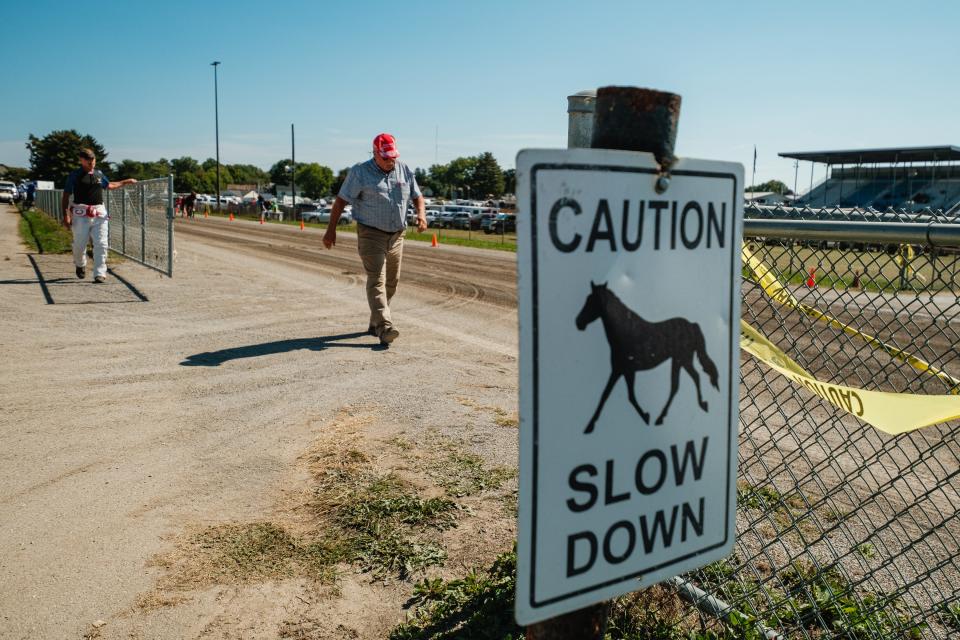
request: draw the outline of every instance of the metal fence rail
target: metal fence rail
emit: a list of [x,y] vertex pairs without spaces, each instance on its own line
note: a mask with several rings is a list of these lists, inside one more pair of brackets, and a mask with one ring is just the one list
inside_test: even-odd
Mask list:
[[[173,233],[173,176],[169,177],[146,180],[105,192],[105,203],[110,217],[109,226],[109,249],[133,261],[172,277],[173,271],[174,244]],[[35,206],[62,222],[61,199],[63,190],[41,190],[36,193]]]
[[[747,354],[741,355],[741,377],[737,537],[734,555],[673,583],[689,598],[701,600],[701,609],[736,623],[746,638],[759,629],[788,638],[960,638],[960,432],[955,421],[895,436],[885,435],[795,384]],[[772,209],[747,206],[744,241],[799,301],[922,359],[953,377],[960,377],[960,226],[933,211],[926,215],[849,210]],[[949,394],[951,384],[903,363],[859,338],[772,299],[746,268],[743,286],[743,318],[821,381],[872,390],[919,394]]]

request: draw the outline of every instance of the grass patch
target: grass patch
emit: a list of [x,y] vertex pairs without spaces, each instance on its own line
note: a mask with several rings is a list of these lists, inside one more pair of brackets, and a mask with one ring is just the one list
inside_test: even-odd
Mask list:
[[331,583],[335,577],[335,565],[341,558],[342,552],[325,539],[307,540],[298,538],[281,526],[270,522],[256,522],[244,524],[231,524],[211,527],[192,537],[188,543],[193,552],[186,569],[190,581],[202,583],[221,582],[248,582],[291,577],[306,577],[322,583]]
[[[391,630],[390,640],[522,640],[525,631],[514,622],[514,604],[516,569],[516,551],[502,554],[485,570],[471,569],[463,578],[446,581],[438,578],[423,580],[416,585],[412,601],[414,611],[409,619]],[[684,615],[690,611],[673,592],[663,587],[653,587],[615,600],[611,605],[605,640],[762,640],[759,632],[746,618],[727,624],[716,623],[716,630],[703,630],[688,628],[697,623],[694,615],[691,624],[685,624]]]
[[515,623],[513,614],[516,571],[516,554],[511,552],[500,555],[489,569],[482,571],[473,569],[462,579],[447,581],[438,578],[424,580],[416,585],[412,601],[416,606],[412,619],[392,629],[389,640],[449,640],[465,638],[515,640],[523,638],[523,630]]
[[960,603],[954,603],[950,604],[944,603],[939,607],[939,616],[943,624],[950,628],[960,631]]
[[909,615],[903,611],[898,600],[885,595],[867,592],[859,594],[835,566],[818,570],[812,566],[803,566],[795,562],[792,567],[782,572],[780,577],[788,592],[777,608],[777,615],[780,620],[810,629],[827,628],[838,636],[859,640],[870,640],[877,637],[920,638],[926,624],[912,622]]
[[56,220],[47,214],[36,209],[21,211],[21,218],[19,222],[19,232],[22,239],[33,251],[44,254],[55,254],[70,253],[72,249],[72,233]]
[[445,453],[428,471],[437,484],[444,489],[448,496],[456,498],[474,495],[489,490],[499,489],[508,480],[516,476],[516,470],[504,467],[487,468],[481,456],[461,451],[452,444],[444,445]]
[[[471,233],[469,238],[464,230],[461,235],[451,230],[428,230],[422,233],[408,229],[405,239],[420,242],[432,242],[433,235],[436,233],[440,244],[463,246],[512,252],[517,252],[515,239],[506,241],[482,239],[484,234],[480,232]],[[491,233],[490,238],[500,238]]]
[[450,499],[438,497],[423,498],[415,494],[412,488],[395,474],[378,475],[360,470],[355,460],[346,459],[342,465],[325,471],[321,478],[314,506],[333,525],[327,535],[340,551],[344,559],[379,577],[395,575],[403,579],[430,566],[443,564],[447,555],[440,545],[429,539],[428,533],[456,526],[454,512],[460,507]]

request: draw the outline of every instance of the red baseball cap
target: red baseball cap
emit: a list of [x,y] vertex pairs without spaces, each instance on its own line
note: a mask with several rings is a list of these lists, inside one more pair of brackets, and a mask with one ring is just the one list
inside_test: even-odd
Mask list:
[[373,145],[374,150],[383,158],[393,159],[399,157],[399,152],[397,151],[395,137],[386,133],[382,133],[374,138]]

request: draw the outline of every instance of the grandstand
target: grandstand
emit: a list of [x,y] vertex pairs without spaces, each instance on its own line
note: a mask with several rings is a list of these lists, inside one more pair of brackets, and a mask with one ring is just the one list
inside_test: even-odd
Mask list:
[[[809,190],[795,199],[796,206],[887,209],[918,211],[927,209],[949,211],[960,208],[960,146],[944,146],[803,152],[781,152],[778,156],[811,163],[811,182]],[[819,164],[824,165],[823,178],[817,183],[813,182],[813,166]]]

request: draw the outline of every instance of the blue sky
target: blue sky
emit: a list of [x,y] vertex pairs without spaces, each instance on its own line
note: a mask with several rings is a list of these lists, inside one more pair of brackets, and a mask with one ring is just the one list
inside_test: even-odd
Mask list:
[[[289,154],[291,122],[297,126],[297,161],[316,161],[338,170],[367,158],[372,137],[383,130],[396,134],[403,160],[416,167],[489,151],[508,169],[521,148],[566,146],[566,97],[580,90],[613,84],[651,87],[680,94],[683,100],[677,147],[678,155],[743,162],[749,181],[754,144],[758,149],[757,182],[776,177],[793,186],[793,163],[775,156],[780,151],[960,144],[960,86],[957,81],[956,29],[960,3],[925,1],[692,2],[602,1],[366,2],[122,2],[68,3],[37,0],[16,5],[14,29],[5,29],[0,51],[12,81],[0,102],[0,163],[27,167],[26,137],[69,128],[93,135],[108,151],[110,160],[214,156],[213,60],[219,60],[220,161],[268,166]],[[800,186],[809,181],[809,164],[800,167]]]

